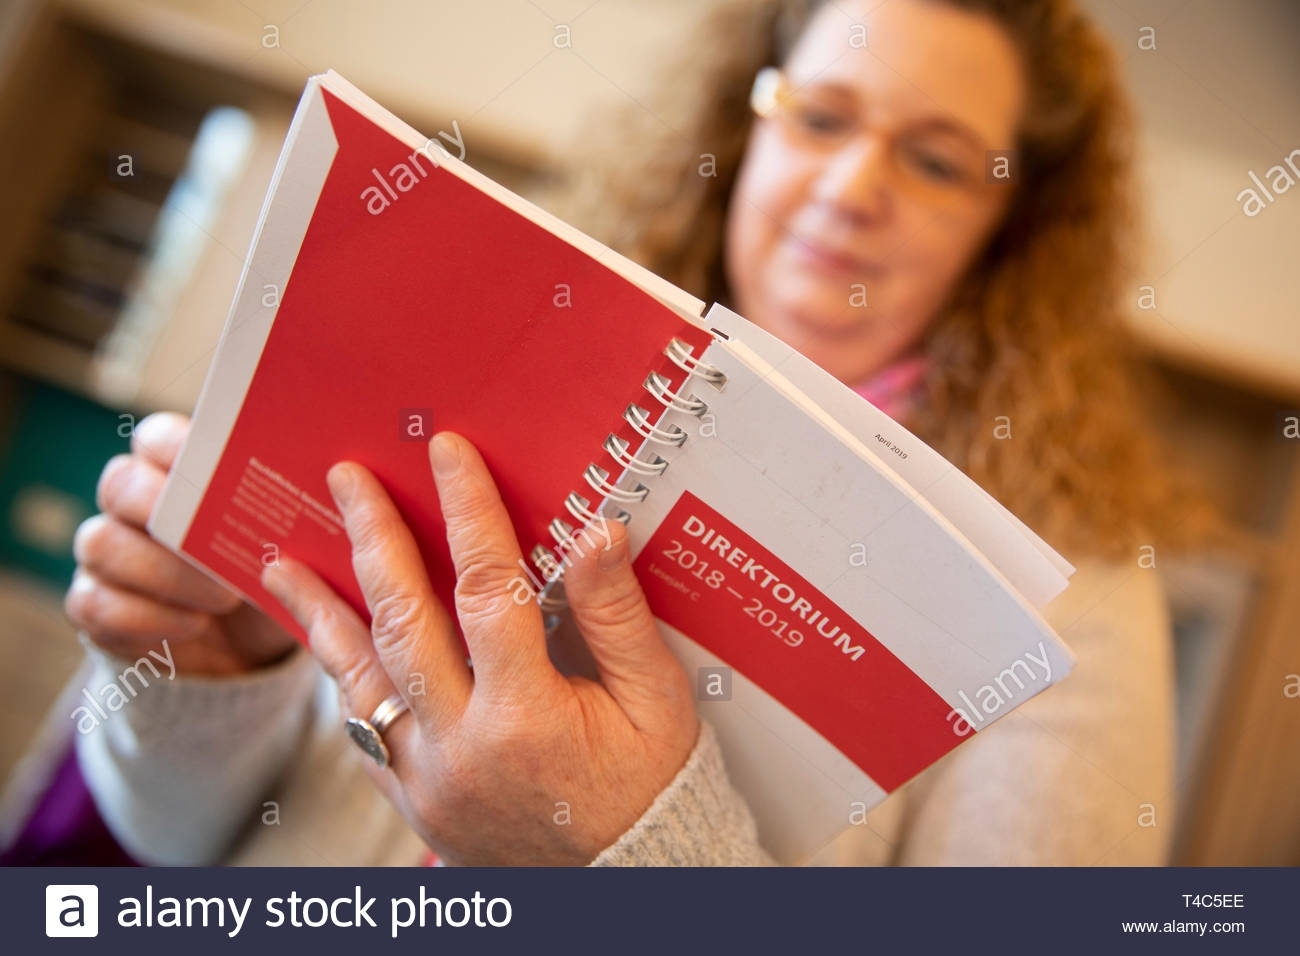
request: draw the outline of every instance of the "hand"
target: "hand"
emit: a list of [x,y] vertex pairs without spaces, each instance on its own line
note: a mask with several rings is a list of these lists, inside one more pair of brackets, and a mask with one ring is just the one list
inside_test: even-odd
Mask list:
[[72,622],[102,649],[127,659],[139,659],[151,650],[170,656],[179,674],[228,675],[247,672],[280,660],[297,646],[292,636],[270,618],[148,536],[145,526],[190,425],[186,417],[162,412],[143,419],[133,431],[130,454],[117,455],[107,463],[99,479],[96,500],[102,513],[84,521],[75,534],[73,549],[78,565],[65,599],[65,611]]
[[[598,667],[600,681],[561,675],[548,657],[542,614],[535,601],[517,603],[509,582],[520,574],[520,549],[494,483],[477,451],[460,436],[442,432],[430,444],[430,455],[457,578],[454,619],[435,597],[413,537],[378,480],[358,464],[337,463],[327,476],[353,546],[353,566],[372,619],[370,627],[309,568],[288,558],[263,572],[263,583],[309,632],[311,649],[339,684],[347,714],[367,718],[384,699],[399,693],[410,707],[382,735],[392,756],[388,770],[366,761],[376,783],[446,864],[586,864],[634,824],[685,763],[700,733],[689,680],[661,638],[630,564],[625,530],[616,520],[608,522],[610,547],[601,534],[565,574],[571,611]],[[473,660],[471,671],[457,631],[458,622]]]

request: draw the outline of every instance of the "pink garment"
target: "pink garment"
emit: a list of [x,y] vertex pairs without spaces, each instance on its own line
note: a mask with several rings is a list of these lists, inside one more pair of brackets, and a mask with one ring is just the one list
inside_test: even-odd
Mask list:
[[892,418],[904,424],[919,404],[924,394],[924,381],[929,362],[922,356],[912,356],[897,361],[884,368],[867,380],[852,387],[855,392]]

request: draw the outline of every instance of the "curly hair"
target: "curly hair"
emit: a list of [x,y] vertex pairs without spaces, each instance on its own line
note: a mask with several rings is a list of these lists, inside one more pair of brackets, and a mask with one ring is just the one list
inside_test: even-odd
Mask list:
[[[907,425],[1067,554],[1115,558],[1146,542],[1186,543],[1208,528],[1199,499],[1163,466],[1145,416],[1139,369],[1119,306],[1135,232],[1132,166],[1133,120],[1109,46],[1070,0],[929,0],[990,17],[1010,35],[1021,57],[1029,97],[1018,133],[1019,182],[1004,220],[957,284],[920,346],[929,358],[925,401]],[[628,105],[594,129],[572,187],[552,204],[566,219],[705,301],[730,302],[722,254],[728,204],[753,122],[748,99],[754,76],[765,65],[781,65],[823,0],[742,0],[715,7],[672,62],[665,62],[653,100]],[[714,175],[698,174],[707,156]]]

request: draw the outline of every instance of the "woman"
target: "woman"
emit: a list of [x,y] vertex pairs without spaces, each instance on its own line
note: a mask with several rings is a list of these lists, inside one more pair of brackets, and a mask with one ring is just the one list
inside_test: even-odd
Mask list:
[[[728,5],[672,74],[691,89],[672,90],[644,127],[614,130],[642,160],[612,157],[571,219],[699,296],[721,300],[790,343],[906,423],[1019,514],[1081,567],[1071,587],[1048,617],[1079,657],[1074,674],[924,772],[822,852],[817,863],[1158,863],[1165,859],[1172,813],[1172,688],[1168,622],[1156,577],[1137,562],[1171,508],[1136,424],[1115,312],[1126,235],[1127,121],[1110,56],[1068,0],[833,2]],[[130,457],[110,462],[100,483],[102,514],[81,529],[67,611],[84,633],[101,681],[167,638],[182,677],[142,696],[77,745],[80,767],[112,833],[135,858],[158,862],[418,863],[430,848],[446,863],[767,863],[745,804],[729,784],[713,732],[695,716],[688,679],[663,646],[628,564],[625,540],[576,564],[566,579],[573,617],[600,681],[565,677],[550,663],[539,610],[501,599],[518,549],[481,458],[456,435],[435,438],[429,452],[460,578],[455,609],[436,603],[407,530],[376,480],[359,465],[336,465],[329,478],[354,547],[354,565],[374,619],[373,633],[307,568],[286,559],[264,581],[311,633],[313,658],[272,623],[147,539],[141,530],[184,432],[183,420],[158,416],[140,425]],[[392,764],[368,760],[338,732],[344,714],[365,717],[396,693],[411,710],[359,736],[382,740]],[[472,652],[472,673],[458,651],[457,622]]]

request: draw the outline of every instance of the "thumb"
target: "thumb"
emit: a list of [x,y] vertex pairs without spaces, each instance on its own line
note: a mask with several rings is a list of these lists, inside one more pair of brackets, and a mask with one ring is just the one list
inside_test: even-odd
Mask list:
[[132,453],[143,456],[165,472],[171,469],[187,436],[190,427],[188,418],[182,415],[166,412],[156,412],[141,420],[132,431],[130,442]]
[[585,639],[598,668],[602,683],[638,729],[649,730],[683,706],[692,706],[690,685],[684,670],[665,644],[632,567],[626,529],[620,522],[601,518],[575,534],[577,544],[569,552],[574,564],[565,574],[565,592],[575,623]]

